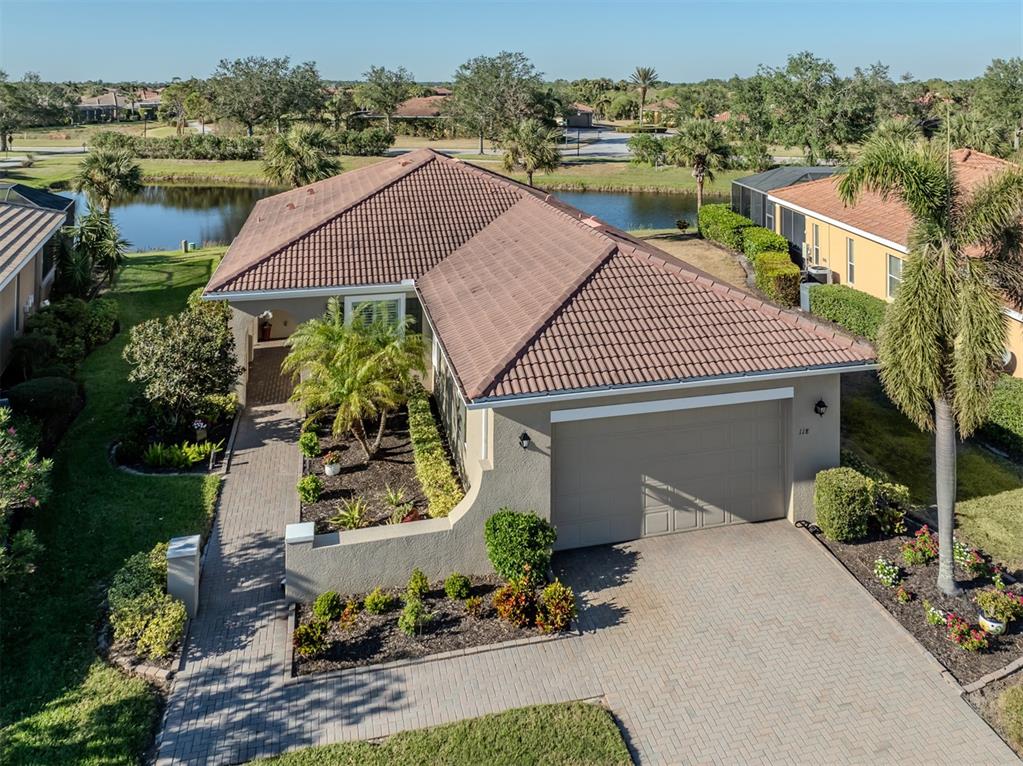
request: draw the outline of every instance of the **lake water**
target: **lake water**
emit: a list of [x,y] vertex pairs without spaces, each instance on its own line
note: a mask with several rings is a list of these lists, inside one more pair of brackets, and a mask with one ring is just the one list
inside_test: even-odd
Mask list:
[[[224,187],[148,186],[135,196],[112,206],[113,218],[133,250],[178,249],[183,239],[200,244],[229,244],[239,231],[256,201],[277,191],[262,187]],[[684,218],[696,226],[696,204],[694,196],[650,193],[561,192],[556,194],[560,199],[621,229],[656,228],[673,228],[677,219]],[[79,211],[86,209],[83,197],[72,192],[60,192],[65,196],[77,198]],[[708,202],[720,200],[708,197]]]

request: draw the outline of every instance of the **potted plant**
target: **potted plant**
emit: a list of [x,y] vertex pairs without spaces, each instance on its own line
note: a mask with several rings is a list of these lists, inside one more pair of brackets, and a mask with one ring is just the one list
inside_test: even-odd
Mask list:
[[327,453],[323,458],[324,470],[325,475],[330,477],[337,476],[340,472],[341,464],[340,466],[341,457],[340,453],[332,450]]
[[259,321],[258,334],[258,338],[259,342],[267,342],[271,340],[272,328],[272,321],[273,315],[270,310],[266,310],[258,316]]
[[208,433],[207,434],[208,424],[201,419],[196,419],[192,425],[196,435],[196,442],[202,442],[206,441]]
[[979,608],[978,617],[978,622],[985,631],[993,635],[1000,635],[1004,633],[1011,622],[1023,616],[1023,596],[1003,590],[989,589],[977,594],[976,601]]

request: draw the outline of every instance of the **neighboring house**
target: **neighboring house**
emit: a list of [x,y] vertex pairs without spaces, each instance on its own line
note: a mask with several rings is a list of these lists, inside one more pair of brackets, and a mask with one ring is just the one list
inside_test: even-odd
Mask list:
[[403,119],[407,120],[422,119],[435,119],[443,117],[443,108],[448,96],[440,95],[410,98],[400,103],[391,119]]
[[593,124],[594,109],[588,105],[578,102],[574,102],[568,107],[564,122],[566,127],[573,128],[592,128]]
[[257,354],[260,318],[270,311],[269,337],[287,337],[301,321],[321,315],[330,296],[342,297],[347,313],[368,302],[383,316],[411,317],[429,347],[426,382],[436,395],[451,447],[468,492],[447,518],[315,536],[303,525],[288,527],[288,597],[303,598],[323,590],[327,581],[350,586],[359,578],[395,585],[416,565],[433,577],[450,570],[489,571],[481,535],[484,519],[503,506],[535,511],[557,526],[559,549],[759,520],[813,518],[813,480],[819,470],[839,463],[841,373],[873,367],[873,348],[726,284],[548,195],[473,165],[426,150],[421,150],[259,201],[205,289],[205,299],[228,301],[233,309],[232,326],[247,367]]
[[[851,286],[882,299],[891,300],[901,283],[903,262],[907,255],[912,218],[902,202],[873,193],[863,193],[855,205],[846,206],[837,192],[838,178],[827,178],[772,190],[768,195],[767,216],[773,215],[775,223],[772,228],[787,238],[794,250],[802,256],[805,265],[821,265],[830,267],[833,281]],[[968,149],[952,151],[951,159],[960,182],[967,191],[1014,165],[1007,161]],[[1009,331],[1009,342],[1006,354],[1007,369],[1019,378],[1023,376],[1023,314],[1008,305],[1005,309]]]
[[773,207],[768,204],[768,193],[776,189],[831,176],[839,169],[834,167],[784,166],[734,180],[731,185],[731,207],[733,211],[750,219],[757,225],[775,230]]
[[114,88],[96,96],[81,98],[77,107],[79,123],[108,122],[136,118],[140,109],[144,111],[147,119],[155,120],[160,103],[160,92],[146,89],[133,93],[124,93]]
[[55,252],[59,242],[61,230],[67,222],[67,212],[30,204],[0,202],[0,374],[9,364],[12,340],[23,331],[26,318],[48,297],[55,273]]
[[660,123],[663,117],[678,110],[680,106],[678,102],[670,98],[648,103],[643,107],[642,112],[644,116],[644,120],[656,124]]

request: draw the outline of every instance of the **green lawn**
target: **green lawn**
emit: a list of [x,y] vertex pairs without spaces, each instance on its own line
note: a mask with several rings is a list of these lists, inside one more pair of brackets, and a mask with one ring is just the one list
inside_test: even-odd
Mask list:
[[[690,169],[671,167],[656,169],[650,166],[633,164],[626,160],[594,160],[569,158],[561,168],[550,174],[535,174],[534,179],[535,186],[552,190],[629,191],[649,191],[669,193],[695,193],[695,183]],[[749,175],[749,171],[730,170],[717,172],[715,181],[705,183],[705,193],[710,194],[728,193],[732,179]],[[499,163],[488,162],[483,166],[503,172]],[[509,173],[511,177],[524,182],[526,178],[524,173]]]
[[396,734],[380,743],[355,742],[312,748],[257,762],[261,766],[412,766],[440,765],[449,766],[584,766],[632,764],[629,753],[615,722],[604,708],[585,702],[523,708],[429,729]]
[[1023,570],[1023,488],[977,498],[959,503],[956,510],[957,522],[962,535],[973,544],[1013,570]]
[[45,550],[24,594],[5,593],[2,602],[3,672],[0,681],[1,762],[5,764],[137,764],[151,739],[158,713],[158,699],[147,684],[121,674],[96,658],[95,632],[106,581],[128,556],[174,536],[206,530],[212,505],[204,499],[204,478],[133,476],[111,467],[106,454],[123,420],[130,391],[121,354],[127,335],[126,328],[147,318],[180,310],[191,291],[204,284],[224,251],[219,247],[184,256],[176,253],[132,254],[112,294],[120,303],[121,333],[86,359],[79,374],[86,388],[86,405],[65,436],[54,460],[54,497],[30,520]]

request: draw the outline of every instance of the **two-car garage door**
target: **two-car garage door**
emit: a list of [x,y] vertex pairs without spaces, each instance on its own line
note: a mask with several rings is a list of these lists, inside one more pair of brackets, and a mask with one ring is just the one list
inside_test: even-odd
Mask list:
[[553,425],[552,470],[552,521],[558,529],[558,549],[587,546],[694,529],[784,517],[787,494],[783,403],[777,400],[684,410],[558,422]]

